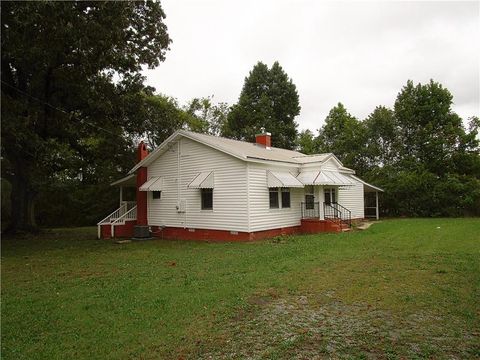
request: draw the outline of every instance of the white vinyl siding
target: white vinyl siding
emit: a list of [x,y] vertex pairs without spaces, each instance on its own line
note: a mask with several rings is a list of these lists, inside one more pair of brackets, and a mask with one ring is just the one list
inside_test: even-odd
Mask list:
[[321,165],[321,169],[324,170],[338,171],[339,167],[339,165],[334,159],[330,158],[328,161]]
[[296,226],[300,225],[301,217],[301,204],[304,192],[303,188],[290,188],[290,208],[282,208],[280,199],[279,208],[271,209],[269,206],[269,190],[267,182],[267,170],[276,171],[290,171],[295,174],[298,172],[294,167],[290,168],[277,168],[264,165],[250,163],[249,166],[249,198],[250,220],[250,231],[252,232],[278,228]]
[[[180,155],[178,159],[178,143],[174,143],[171,147],[148,167],[148,177],[159,176],[164,178],[161,200],[152,201],[152,196],[149,192],[148,201],[148,217],[149,225],[206,229],[214,229],[232,231],[248,231],[246,163],[229,155],[187,138],[180,138]],[[213,210],[201,210],[201,190],[188,188],[188,184],[201,172],[214,171]],[[186,200],[185,213],[178,213],[176,207],[179,200]],[[180,163],[180,173],[178,173],[178,163]]]
[[338,203],[351,211],[351,215],[352,219],[364,218],[364,194],[363,183],[358,182],[353,186],[343,187],[339,189],[338,194]]
[[[148,192],[148,220],[150,225],[199,229],[212,229],[230,231],[253,232],[285,227],[298,226],[301,222],[301,204],[304,200],[304,188],[290,188],[290,208],[282,208],[281,193],[279,193],[279,208],[270,209],[267,171],[289,172],[296,176],[301,168],[296,165],[270,165],[243,161],[225,153],[185,137],[180,137],[178,141],[171,143],[168,149],[148,166],[148,178],[161,177],[163,181],[161,199],[153,200],[152,192]],[[354,186],[337,189],[338,202],[352,211],[352,218],[364,218],[363,184],[359,183]],[[213,210],[201,210],[201,190],[187,187],[200,172],[213,172]],[[320,202],[320,212],[323,206],[323,186],[315,186],[315,202]],[[321,169],[338,170],[337,162],[331,159]],[[184,200],[184,212],[177,212],[180,200]],[[318,167],[307,167],[320,171]]]

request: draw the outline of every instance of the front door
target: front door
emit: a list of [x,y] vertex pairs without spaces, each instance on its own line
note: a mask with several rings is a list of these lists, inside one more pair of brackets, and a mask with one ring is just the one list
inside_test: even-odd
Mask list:
[[333,216],[338,217],[339,215],[338,207],[335,205],[337,201],[336,196],[336,189],[334,188],[325,188],[324,190],[324,194],[325,204],[329,205],[330,210],[329,211]]
[[329,205],[337,202],[336,199],[336,189],[334,188],[325,188],[324,191],[324,195],[325,203]]

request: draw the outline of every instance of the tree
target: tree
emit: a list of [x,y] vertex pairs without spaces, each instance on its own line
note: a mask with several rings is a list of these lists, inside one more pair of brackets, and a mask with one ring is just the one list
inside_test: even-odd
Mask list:
[[162,95],[145,95],[145,105],[142,110],[144,120],[142,123],[142,130],[141,128],[142,137],[147,139],[150,148],[155,148],[158,146],[178,129],[182,128],[187,121],[187,115],[180,108],[176,99]]
[[202,133],[218,136],[224,134],[226,130],[226,123],[230,108],[228,104],[223,102],[216,104],[213,103],[213,96],[209,97],[199,98],[192,99],[184,108],[187,116],[186,121],[186,126],[189,130]]
[[53,182],[76,179],[85,184],[108,183],[122,168],[130,166],[133,156],[130,146],[141,121],[139,107],[143,106],[146,94],[152,94],[153,89],[143,86],[142,66],[156,67],[163,61],[170,42],[164,22],[165,15],[159,2],[140,1],[120,2],[6,2],[2,3],[1,19],[2,33],[1,41],[2,151],[4,158],[2,174],[12,185],[11,230],[36,228],[35,205],[38,193]]
[[365,129],[362,123],[349,113],[342,103],[338,103],[335,107],[331,109],[325,120],[325,123],[319,131],[319,135],[317,141],[320,152],[331,152],[338,156],[345,166],[353,168],[361,175],[366,169],[365,158]]
[[388,215],[428,216],[456,216],[480,214],[480,151],[478,137],[478,118],[471,118],[469,130],[465,129],[459,116],[452,111],[453,95],[441,85],[431,80],[427,85],[419,84],[414,86],[412,81],[408,81],[397,96],[393,114],[387,109],[378,107],[365,122],[367,133],[367,145],[370,168],[366,179],[374,181],[386,190],[383,199]]
[[461,118],[450,109],[454,98],[449,91],[440,84],[431,80],[427,85],[420,84],[414,85],[412,81],[408,81],[398,95],[394,107],[396,120],[400,129],[399,140],[403,146],[399,148],[403,167],[414,168],[420,163],[433,173],[440,175],[446,174],[454,168],[452,156],[458,148],[465,134]]
[[309,129],[301,131],[298,135],[297,140],[297,148],[301,153],[308,154],[313,154],[317,152],[317,145],[315,141],[314,135]]
[[300,112],[299,97],[295,86],[292,81],[276,61],[270,69],[263,62],[258,62],[246,78],[238,103],[233,106],[229,115],[225,129],[225,135],[236,139],[254,142],[256,134],[263,128],[272,133],[272,146],[290,149],[294,149],[297,133],[295,118]]
[[393,111],[383,106],[377,106],[374,111],[370,114],[364,122],[366,140],[365,154],[368,163],[367,167],[382,166],[393,164],[397,157],[399,143],[398,142],[398,127],[396,123],[395,116]]

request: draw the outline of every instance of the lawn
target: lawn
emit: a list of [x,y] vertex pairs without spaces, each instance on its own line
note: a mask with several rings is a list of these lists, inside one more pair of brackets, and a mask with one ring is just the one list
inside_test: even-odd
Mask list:
[[252,243],[208,243],[159,240],[121,244],[95,239],[96,228],[50,230],[37,237],[7,238],[2,241],[2,290],[1,347],[3,359],[109,359],[266,358],[270,359],[355,358],[480,358],[480,219],[404,219],[383,221],[362,232],[286,237]]

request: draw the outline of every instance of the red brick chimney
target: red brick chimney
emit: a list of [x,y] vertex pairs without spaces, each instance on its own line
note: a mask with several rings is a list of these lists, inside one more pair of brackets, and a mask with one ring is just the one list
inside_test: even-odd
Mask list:
[[[144,184],[147,180],[147,167],[141,167],[137,170],[136,185],[136,191],[137,213],[137,225],[141,225],[145,226],[148,225],[147,212],[147,192],[139,190],[140,186]],[[138,145],[137,152],[137,161],[139,162],[148,156],[148,151],[146,146],[143,141]]]
[[271,145],[271,133],[267,132],[263,129],[262,129],[261,133],[257,134],[256,135],[256,144],[260,146],[267,148],[265,149],[270,149]]

